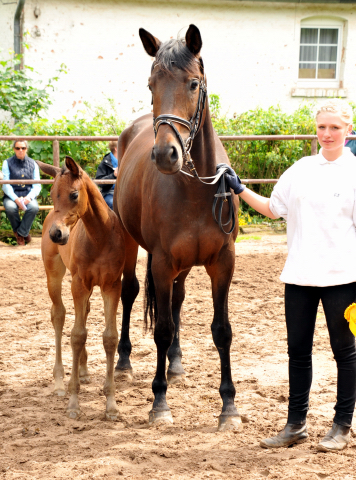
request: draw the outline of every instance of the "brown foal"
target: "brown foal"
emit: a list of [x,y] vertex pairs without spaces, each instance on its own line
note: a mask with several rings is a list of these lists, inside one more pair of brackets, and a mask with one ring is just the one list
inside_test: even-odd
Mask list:
[[72,372],[68,387],[70,396],[66,414],[71,418],[78,418],[80,414],[78,395],[81,382],[87,384],[90,380],[87,368],[87,356],[85,345],[87,334],[86,323],[90,307],[89,299],[96,284],[100,287],[104,303],[105,327],[103,334],[103,342],[107,360],[106,377],[104,387],[104,393],[107,399],[106,410],[106,418],[116,420],[118,411],[115,399],[114,366],[114,357],[118,339],[116,317],[121,291],[121,276],[123,269],[125,254],[124,239],[120,222],[116,214],[109,209],[96,186],[82,169],[67,155],[65,162],[65,167],[61,169],[38,161],[38,165],[43,172],[55,178],[51,193],[54,209],[47,217],[43,225],[42,244],[42,255],[47,277],[48,292],[52,301],[51,318],[55,333],[56,357],[53,373],[55,381],[54,392],[59,395],[65,395],[65,389],[63,381],[64,373],[61,350],[61,339],[66,313],[61,294],[63,276],[68,268],[72,276],[71,286],[75,310],[75,320],[71,335],[71,341],[73,356]]

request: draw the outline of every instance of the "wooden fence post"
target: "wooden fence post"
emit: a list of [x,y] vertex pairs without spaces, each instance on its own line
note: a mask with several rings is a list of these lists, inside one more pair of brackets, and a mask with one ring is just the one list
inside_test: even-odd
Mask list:
[[54,140],[53,143],[53,166],[59,167],[60,163],[59,146],[59,142],[58,140]]
[[317,138],[314,138],[311,142],[311,155],[317,155],[318,151],[317,152],[317,147],[318,143]]

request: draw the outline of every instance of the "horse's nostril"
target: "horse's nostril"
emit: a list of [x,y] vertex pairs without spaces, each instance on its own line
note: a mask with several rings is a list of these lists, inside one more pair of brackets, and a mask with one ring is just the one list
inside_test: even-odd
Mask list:
[[178,160],[179,157],[177,148],[174,146],[171,147],[171,151],[170,160],[171,164],[175,164]]
[[152,162],[156,163],[156,158],[155,147],[153,147],[151,153],[151,158]]
[[56,235],[58,239],[61,239],[62,238],[62,234],[61,230],[57,230]]

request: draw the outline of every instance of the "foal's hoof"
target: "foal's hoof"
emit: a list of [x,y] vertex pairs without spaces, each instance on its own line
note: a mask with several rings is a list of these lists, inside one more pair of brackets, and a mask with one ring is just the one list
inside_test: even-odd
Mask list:
[[79,379],[81,384],[89,384],[91,383],[91,379],[89,375],[82,375],[84,376],[80,376]]
[[162,422],[166,423],[173,424],[173,419],[170,410],[166,411],[153,411],[152,409],[149,413],[149,425],[151,425],[155,423]]
[[109,421],[113,421],[113,422],[117,421],[118,417],[118,412],[106,412],[106,419]]
[[68,409],[66,413],[68,418],[73,419],[78,419],[80,416],[80,410],[78,409]]
[[224,431],[233,430],[237,431],[242,429],[242,425],[241,416],[239,415],[231,416],[223,415],[219,415],[218,431]]
[[59,396],[65,396],[65,392],[66,393],[64,389],[60,388],[56,388],[58,389],[53,390],[53,394]]
[[126,382],[132,382],[133,380],[133,370],[132,368],[130,369],[115,369],[114,373],[114,377],[115,381]]
[[168,385],[172,385],[184,382],[185,376],[184,374],[176,374],[167,372],[167,381]]

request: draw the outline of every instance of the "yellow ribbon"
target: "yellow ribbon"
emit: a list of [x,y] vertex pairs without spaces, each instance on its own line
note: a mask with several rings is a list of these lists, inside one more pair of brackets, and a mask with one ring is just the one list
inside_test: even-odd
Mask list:
[[349,323],[349,327],[352,333],[356,336],[356,303],[352,303],[351,305],[347,307],[344,313],[345,318]]

